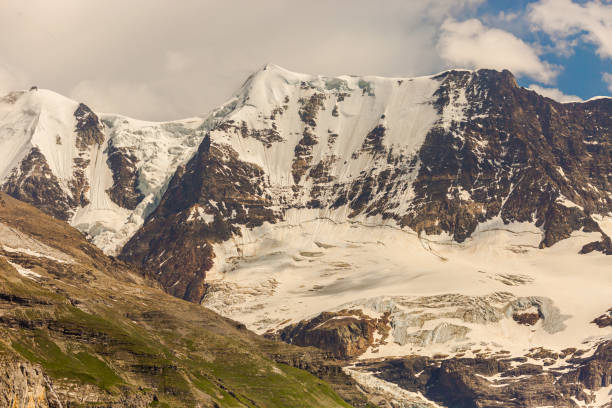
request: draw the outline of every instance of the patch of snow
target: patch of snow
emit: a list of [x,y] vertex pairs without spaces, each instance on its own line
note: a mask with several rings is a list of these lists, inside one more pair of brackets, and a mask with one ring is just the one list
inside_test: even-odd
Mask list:
[[571,207],[577,208],[583,211],[584,211],[584,208],[582,207],[570,200],[566,197],[562,195],[561,194],[559,198],[557,198],[556,202],[568,208],[573,208]]
[[442,408],[441,406],[425,398],[421,393],[408,391],[391,382],[388,382],[376,377],[373,373],[360,371],[352,367],[346,367],[342,369],[371,394],[380,395],[393,400],[392,406],[398,406],[430,408]]
[[2,244],[2,249],[7,252],[20,253],[36,257],[42,257],[61,263],[70,263],[64,259],[60,259],[53,256],[34,251],[30,249],[24,248],[13,248],[3,245]]
[[198,205],[194,205],[191,209],[188,217],[186,221],[189,222],[193,222],[199,220],[203,221],[209,224],[213,222],[215,218],[213,214],[206,213],[204,209]]
[[8,263],[22,276],[29,279],[36,280],[38,279],[36,278],[41,278],[43,277],[39,274],[29,269],[23,267],[18,264],[11,262],[7,260]]
[[5,224],[0,221],[0,247],[7,252],[18,252],[37,257],[44,257],[60,263],[72,263],[73,259],[66,254],[39,241],[33,237],[28,235]]

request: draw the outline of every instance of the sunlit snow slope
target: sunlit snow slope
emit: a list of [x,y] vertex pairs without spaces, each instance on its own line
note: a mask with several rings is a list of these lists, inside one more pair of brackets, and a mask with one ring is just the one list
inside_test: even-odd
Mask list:
[[[0,99],[0,150],[3,156],[0,162],[0,182],[2,189],[25,201],[32,202],[51,214],[68,221],[89,236],[94,243],[109,253],[116,253],[143,223],[144,219],[155,207],[168,181],[178,166],[189,159],[201,141],[203,120],[197,118],[165,123],[144,122],[117,115],[96,115],[86,106],[48,90],[41,89],[27,92],[13,92]],[[78,116],[88,115],[80,127]],[[93,141],[90,136],[93,132],[97,136]]]

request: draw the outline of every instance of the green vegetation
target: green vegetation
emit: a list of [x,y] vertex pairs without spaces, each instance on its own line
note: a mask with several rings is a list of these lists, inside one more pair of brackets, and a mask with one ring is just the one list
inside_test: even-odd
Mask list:
[[[8,347],[30,362],[40,365],[54,381],[97,386],[106,397],[138,391],[152,397],[152,407],[192,407],[204,398],[223,407],[335,407],[349,407],[332,389],[327,383],[304,371],[269,360],[257,345],[264,339],[252,340],[250,334],[244,334],[217,318],[221,327],[205,327],[200,319],[189,324],[174,316],[168,316],[158,311],[151,313],[155,300],[136,306],[137,302],[117,302],[111,307],[88,304],[86,311],[72,305],[65,297],[49,292],[33,281],[15,284],[0,276],[0,287],[5,293],[14,290],[23,298],[32,293],[31,303],[16,305],[10,314],[19,324],[7,330],[9,343],[0,343],[0,347]],[[206,312],[198,306],[182,302],[191,318]],[[169,298],[168,310],[179,300]],[[283,350],[283,345],[271,347],[275,353]],[[92,300],[99,301],[100,294],[90,294]]]
[[53,377],[68,378],[77,380],[81,382],[95,385],[108,392],[113,392],[116,385],[122,383],[121,378],[102,360],[84,351],[73,353],[69,351],[64,352],[51,340],[42,331],[35,331],[32,338],[21,341],[12,341],[12,348],[31,362],[38,363],[44,368],[47,374]]
[[[296,355],[296,347],[267,340],[238,327],[234,323],[198,305],[174,298],[152,287],[125,264],[107,257],[87,242],[72,228],[0,193],[0,220],[75,259],[73,263],[59,263],[48,259],[21,254],[16,258],[0,249],[0,317],[0,354],[40,365],[59,391],[71,389],[78,394],[79,386],[87,385],[88,398],[106,406],[122,406],[133,397],[154,407],[191,407],[200,406],[243,407],[349,407],[327,383],[307,372],[275,362],[272,357],[285,361],[296,361],[282,356]],[[11,262],[35,265],[40,277],[33,279],[21,276],[7,261],[7,257]],[[71,401],[70,406],[80,406],[78,401]]]

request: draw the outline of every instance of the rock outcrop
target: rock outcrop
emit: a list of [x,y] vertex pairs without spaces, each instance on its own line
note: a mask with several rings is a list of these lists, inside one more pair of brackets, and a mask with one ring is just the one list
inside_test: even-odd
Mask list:
[[55,217],[61,220],[69,220],[76,202],[61,186],[58,179],[52,172],[45,158],[37,147],[33,147],[28,154],[21,162],[18,168],[14,170],[1,186],[3,191],[20,200],[32,204],[46,213]]
[[178,169],[170,183],[158,207],[148,218],[145,225],[123,248],[121,258],[141,266],[160,282],[172,295],[195,302],[200,302],[205,292],[205,273],[212,267],[214,256],[213,245],[227,240],[240,233],[240,226],[252,228],[267,222],[274,223],[279,216],[272,207],[272,197],[265,184],[264,170],[257,166],[240,160],[235,151],[228,146],[211,145],[207,135],[196,154],[185,166]]
[[[610,385],[612,378],[612,359],[610,353],[612,342],[607,341],[599,345],[591,357],[581,358],[580,353],[575,350],[562,355],[540,351],[528,357],[537,359],[537,363],[524,363],[526,358],[497,356],[469,358],[456,357],[435,359],[421,356],[413,356],[397,359],[387,359],[383,361],[358,363],[355,369],[366,372],[411,392],[419,392],[427,398],[440,404],[453,408],[486,407],[532,408],[545,406],[562,407],[575,407],[577,401],[587,405],[594,402],[593,392]],[[558,365],[550,369],[551,358]]]
[[34,366],[31,364],[6,355],[0,357],[0,405],[4,407],[13,408],[53,408],[60,407],[61,403],[55,395],[48,378],[43,373],[40,367]]
[[123,208],[134,210],[144,197],[138,186],[139,181],[138,178],[137,159],[129,149],[122,147],[116,147],[110,140],[107,149],[108,158],[107,161],[113,175],[113,185],[106,191],[113,202]]
[[329,352],[336,358],[343,359],[348,359],[356,357],[363,353],[370,347],[374,347],[383,344],[389,333],[389,313],[380,318],[372,318],[363,314],[362,310],[343,310],[336,312],[325,312],[309,320],[286,326],[276,335],[282,340],[288,343],[303,346],[313,346]]
[[612,308],[609,308],[607,312],[596,318],[592,322],[601,328],[608,327],[612,327]]

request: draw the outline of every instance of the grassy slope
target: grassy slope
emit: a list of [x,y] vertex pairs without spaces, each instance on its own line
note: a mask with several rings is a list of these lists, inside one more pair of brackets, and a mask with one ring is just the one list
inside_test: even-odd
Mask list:
[[[153,406],[181,407],[186,406],[257,407],[349,407],[332,389],[329,384],[306,372],[271,360],[269,355],[296,354],[295,348],[266,340],[249,332],[237,324],[201,307],[172,297],[152,287],[126,265],[105,256],[68,225],[46,216],[38,210],[0,194],[0,222],[5,224],[69,255],[76,261],[72,264],[62,264],[48,259],[3,251],[0,246],[0,343],[0,353],[15,353],[30,361],[41,365],[60,391],[89,384],[99,402],[117,402],[121,396],[139,394]],[[8,259],[41,274],[36,280],[23,277],[8,263]]]

